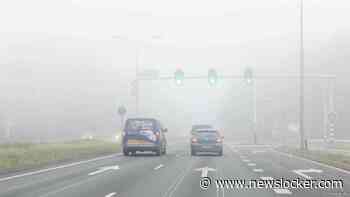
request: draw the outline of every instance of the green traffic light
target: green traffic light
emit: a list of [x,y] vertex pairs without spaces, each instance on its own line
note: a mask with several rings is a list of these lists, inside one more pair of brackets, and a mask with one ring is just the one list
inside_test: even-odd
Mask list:
[[181,69],[177,69],[174,74],[175,81],[176,85],[180,86],[183,85],[184,77],[184,73]]
[[175,80],[177,86],[178,84],[179,86],[182,85],[182,81],[180,80]]
[[218,76],[216,70],[212,69],[209,69],[208,74],[208,82],[210,86],[215,86],[217,84],[218,80]]
[[246,69],[244,73],[244,77],[248,85],[252,84],[253,80],[253,70],[249,67],[247,68]]

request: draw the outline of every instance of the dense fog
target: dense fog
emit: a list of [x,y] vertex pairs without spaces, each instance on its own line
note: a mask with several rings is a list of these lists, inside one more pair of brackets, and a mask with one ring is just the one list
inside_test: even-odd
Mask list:
[[[127,117],[158,117],[169,129],[169,136],[182,136],[187,134],[193,123],[210,123],[221,129],[225,136],[242,141],[251,141],[252,98],[251,93],[252,87],[246,84],[244,79],[219,79],[216,87],[210,87],[206,79],[185,79],[183,86],[177,88],[173,79],[175,70],[181,68],[187,76],[206,76],[209,68],[213,68],[221,75],[243,75],[245,68],[252,67],[255,75],[297,75],[299,71],[299,15],[297,2],[271,0],[262,2],[254,0],[234,2],[224,1],[217,4],[198,1],[188,4],[184,1],[167,5],[158,1],[148,1],[148,6],[123,4],[118,1],[61,1],[51,2],[35,0],[1,2],[0,15],[0,141],[49,141],[78,139],[87,134],[98,136],[113,136],[120,131],[120,118],[116,110],[123,104],[127,109]],[[346,20],[349,16],[347,1],[315,1],[305,2],[305,74],[318,74],[335,75],[334,88],[334,105],[337,116],[335,138],[350,139],[348,118],[350,91],[349,69],[350,57],[350,27]],[[290,128],[298,123],[299,100],[298,78],[256,79],[257,119],[258,137],[263,142],[281,142],[285,139],[298,141],[298,133]],[[309,139],[323,138],[325,131],[325,115],[333,108],[330,104],[330,81],[326,79],[307,79],[305,81],[305,131]],[[157,70],[160,76],[172,78],[168,80],[140,81],[139,103],[141,112],[136,115],[135,98],[132,94],[132,82],[136,76],[136,64],[140,72],[147,70]],[[150,5],[161,3],[157,8]]]

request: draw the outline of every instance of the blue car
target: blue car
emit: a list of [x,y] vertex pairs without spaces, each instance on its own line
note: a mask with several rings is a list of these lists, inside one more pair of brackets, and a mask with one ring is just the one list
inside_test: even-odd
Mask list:
[[166,154],[166,149],[167,143],[165,135],[167,129],[163,127],[159,120],[150,118],[131,118],[126,120],[125,127],[123,133],[123,138],[122,142],[123,154],[126,156],[130,154],[135,155],[138,150],[142,152],[146,151],[150,151],[154,152],[159,156],[162,154]]

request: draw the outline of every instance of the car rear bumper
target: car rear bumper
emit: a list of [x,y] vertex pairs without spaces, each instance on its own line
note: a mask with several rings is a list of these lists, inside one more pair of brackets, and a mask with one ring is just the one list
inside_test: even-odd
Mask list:
[[154,144],[156,145],[150,145],[146,144],[148,145],[124,145],[123,148],[124,150],[131,151],[155,151],[159,150],[159,147],[161,146]]
[[223,148],[222,144],[191,144],[191,150],[197,152],[220,152],[224,149]]

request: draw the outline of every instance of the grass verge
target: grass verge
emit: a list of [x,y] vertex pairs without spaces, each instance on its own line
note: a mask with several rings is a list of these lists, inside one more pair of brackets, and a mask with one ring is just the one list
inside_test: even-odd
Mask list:
[[75,141],[63,143],[37,144],[6,144],[0,145],[0,173],[6,173],[23,170],[33,169],[64,162],[73,161],[95,157],[102,155],[111,154],[119,152],[120,146],[118,143],[114,143],[110,142],[94,140],[89,140],[83,141]]
[[350,156],[336,153],[332,153],[319,150],[301,150],[296,148],[286,147],[280,147],[276,150],[287,153],[301,157],[315,161],[322,163],[339,168],[350,171]]

